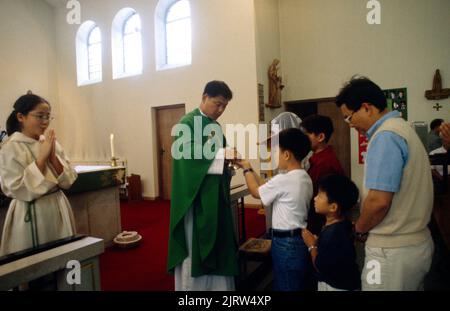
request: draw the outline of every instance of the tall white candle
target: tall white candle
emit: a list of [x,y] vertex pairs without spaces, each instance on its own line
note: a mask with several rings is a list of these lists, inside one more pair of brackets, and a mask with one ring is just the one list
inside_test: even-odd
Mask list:
[[111,134],[110,136],[110,140],[111,156],[112,158],[115,157],[114,146],[114,134]]

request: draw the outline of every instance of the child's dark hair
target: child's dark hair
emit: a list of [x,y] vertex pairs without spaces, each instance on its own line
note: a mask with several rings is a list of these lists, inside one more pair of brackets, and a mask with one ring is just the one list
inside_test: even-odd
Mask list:
[[207,96],[212,97],[223,96],[227,101],[231,100],[233,96],[232,92],[228,86],[225,82],[221,81],[214,80],[207,83],[204,89],[203,95],[209,95]]
[[21,131],[21,125],[17,118],[17,114],[20,113],[23,115],[27,115],[31,111],[37,106],[42,103],[46,103],[50,106],[49,102],[43,98],[37,95],[32,94],[30,90],[27,94],[22,96],[18,98],[13,107],[13,112],[9,116],[6,122],[6,130],[9,137],[16,132]]
[[336,203],[339,208],[339,214],[342,216],[348,216],[349,211],[354,207],[358,200],[359,196],[359,191],[357,187],[353,181],[349,178],[345,176],[341,175],[334,174],[323,177],[318,183],[318,189],[326,194],[328,198],[328,203]]
[[433,130],[437,127],[438,127],[445,121],[442,119],[434,119],[430,124],[430,129]]
[[309,139],[300,129],[296,128],[291,128],[283,130],[279,133],[279,145],[280,149],[291,151],[297,161],[301,162],[311,150],[311,143]]
[[340,91],[336,98],[336,106],[341,107],[344,103],[347,108],[353,111],[360,109],[363,103],[367,103],[372,105],[376,107],[380,112],[385,110],[387,106],[387,101],[385,96],[383,92],[379,86],[367,78],[365,77],[354,77],[349,81],[348,81]]
[[311,115],[302,120],[301,127],[305,129],[308,133],[312,133],[318,135],[322,132],[325,136],[325,142],[328,142],[331,137],[331,136],[334,131],[333,124],[331,118],[321,115]]

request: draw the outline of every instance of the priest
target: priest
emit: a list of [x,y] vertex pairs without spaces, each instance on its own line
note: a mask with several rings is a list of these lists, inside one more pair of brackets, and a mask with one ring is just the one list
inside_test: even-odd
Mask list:
[[232,92],[225,82],[219,81],[210,81],[205,87],[200,106],[183,117],[175,129],[176,136],[172,147],[173,165],[169,243],[168,254],[168,271],[175,274],[175,290],[182,291],[234,290],[235,286],[234,279],[238,272],[237,251],[237,244],[230,205],[230,187],[231,175],[228,169],[227,159],[233,159],[237,156],[233,149],[225,148],[226,144],[222,130],[216,120],[222,115],[232,97]]

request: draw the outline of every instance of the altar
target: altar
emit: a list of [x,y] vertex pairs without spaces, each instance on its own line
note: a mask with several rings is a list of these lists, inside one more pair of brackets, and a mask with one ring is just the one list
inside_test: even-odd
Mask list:
[[116,167],[95,165],[78,165],[74,167],[78,174],[78,178],[69,190],[65,191],[72,207],[76,224],[76,229],[78,234],[84,234],[103,239],[107,247],[112,245],[114,237],[122,231],[120,211],[120,198],[119,187],[125,183],[125,178],[126,172],[125,167],[121,166]]
[[[98,291],[101,289],[100,284],[99,255],[104,252],[104,245],[102,240],[97,238],[80,236],[76,237],[70,237],[56,241],[40,246],[38,250],[31,249],[0,258],[0,291],[10,290],[16,288],[25,283],[44,278],[49,279],[39,285],[39,290],[78,291]],[[78,274],[78,280],[71,281],[71,274]],[[73,267],[69,263],[76,263]]]
[[[114,237],[122,231],[121,223],[119,190],[121,186],[125,184],[125,180],[126,170],[124,166],[113,167],[104,165],[75,165],[74,167],[79,176],[70,189],[64,191],[70,202],[74,215],[76,226],[76,233],[95,237],[103,239],[107,247],[112,245]],[[0,206],[0,240],[6,214],[10,200],[2,195],[2,206]]]

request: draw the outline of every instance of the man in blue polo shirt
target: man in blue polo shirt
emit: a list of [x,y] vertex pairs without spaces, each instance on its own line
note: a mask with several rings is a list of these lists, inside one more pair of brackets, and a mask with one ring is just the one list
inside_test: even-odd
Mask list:
[[397,111],[388,112],[386,99],[380,87],[365,77],[352,78],[341,90],[335,101],[348,124],[369,138],[365,167],[363,198],[360,216],[355,225],[356,236],[360,240],[366,242],[365,251],[365,265],[361,277],[363,290],[423,290],[423,280],[430,267],[434,246],[427,226],[430,220],[433,203],[433,186],[429,161],[426,150],[415,132]]

